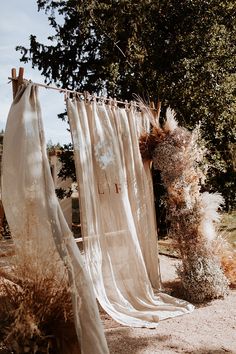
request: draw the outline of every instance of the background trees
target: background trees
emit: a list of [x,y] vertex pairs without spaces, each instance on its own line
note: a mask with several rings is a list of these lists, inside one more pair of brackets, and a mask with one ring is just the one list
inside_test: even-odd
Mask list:
[[175,109],[179,122],[190,129],[200,120],[202,123],[202,131],[210,153],[208,157],[210,165],[207,189],[219,189],[225,197],[227,209],[236,205],[234,180],[235,176],[236,110],[235,98],[236,80],[235,70],[236,64],[235,54],[236,20],[234,0],[142,0],[108,0],[104,1],[86,0],[67,0],[63,1],[38,0],[38,9],[46,12],[50,25],[55,29],[55,35],[50,37],[51,45],[45,45],[38,42],[35,36],[31,35],[29,48],[18,47],[22,54],[22,62],[30,62],[41,71],[47,83],[54,82],[60,86],[82,91],[87,90],[91,92],[103,93],[123,99],[133,99],[133,93],[147,100],[161,101],[163,114],[168,105]]

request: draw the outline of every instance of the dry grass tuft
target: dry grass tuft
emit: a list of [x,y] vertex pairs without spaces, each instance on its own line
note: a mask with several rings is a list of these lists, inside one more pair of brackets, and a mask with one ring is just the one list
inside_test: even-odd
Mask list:
[[140,150],[143,160],[152,160],[153,152],[159,142],[163,140],[165,135],[162,130],[156,127],[153,127],[152,131],[149,133],[142,134],[139,139],[139,146]]
[[43,257],[38,255],[36,250],[29,247],[24,246],[17,249],[11,268],[0,269],[0,337],[2,341],[8,349],[17,354],[28,353],[44,353],[61,354],[79,352],[77,339],[74,324],[70,290],[65,269],[55,254],[49,253]]
[[236,249],[233,248],[231,244],[227,241],[225,237],[221,236],[220,236],[215,240],[214,245],[215,253],[217,254],[221,261],[221,265],[224,271],[224,272],[228,279],[232,288],[236,288]]
[[225,250],[221,255],[221,260],[222,268],[224,269],[224,273],[225,273],[230,282],[231,287],[236,288],[236,251],[234,250]]

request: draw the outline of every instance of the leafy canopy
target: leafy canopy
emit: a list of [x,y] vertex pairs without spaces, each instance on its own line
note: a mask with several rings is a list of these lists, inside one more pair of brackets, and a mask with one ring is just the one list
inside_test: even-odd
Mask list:
[[236,122],[235,115],[236,109],[235,100],[236,78],[235,72],[236,62],[235,49],[236,25],[235,0],[142,0],[108,0],[104,1],[88,0],[69,0],[65,1],[37,0],[38,9],[45,11],[55,34],[49,38],[50,46],[39,43],[36,36],[30,35],[30,48],[18,47],[22,54],[22,62],[31,61],[33,67],[38,67],[48,83],[54,82],[60,86],[78,90],[103,93],[123,99],[133,99],[133,94],[137,94],[145,99],[162,102],[163,112],[168,105],[176,110],[178,119],[185,127],[192,128],[198,121],[202,121],[202,128],[210,153],[210,182],[214,189],[219,188],[224,194],[228,207],[235,205],[235,188],[234,184],[235,172],[235,150]]

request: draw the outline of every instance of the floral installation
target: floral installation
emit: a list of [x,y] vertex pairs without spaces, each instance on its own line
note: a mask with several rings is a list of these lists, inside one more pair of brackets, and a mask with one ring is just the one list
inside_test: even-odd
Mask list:
[[228,282],[221,265],[221,257],[216,253],[215,241],[218,236],[217,228],[220,218],[218,210],[223,203],[223,197],[217,193],[211,194],[207,192],[202,193],[201,188],[205,180],[207,168],[204,159],[206,148],[199,143],[200,135],[200,129],[199,125],[193,132],[179,126],[174,113],[171,109],[167,109],[166,120],[161,128],[159,122],[154,120],[149,110],[150,120],[152,124],[152,129],[150,133],[146,133],[140,136],[140,149],[143,159],[152,161],[154,169],[158,169],[167,192],[165,201],[167,212],[167,217],[170,222],[169,234],[180,254],[182,262],[177,271],[188,299],[193,302],[198,303],[225,296],[228,291]]

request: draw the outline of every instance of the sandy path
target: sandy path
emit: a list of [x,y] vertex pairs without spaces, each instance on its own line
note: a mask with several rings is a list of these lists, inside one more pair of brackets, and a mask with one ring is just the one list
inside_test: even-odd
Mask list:
[[[229,353],[236,354],[236,290],[230,292],[229,296],[224,300],[216,300],[208,304],[198,308],[190,314],[161,322],[157,329],[131,328],[122,326],[113,321],[108,315],[102,314],[105,327],[106,335],[111,354],[146,354],[159,353],[170,354],[177,353],[218,354]],[[161,255],[161,269],[163,281],[169,281],[175,279],[175,268],[176,260]]]

